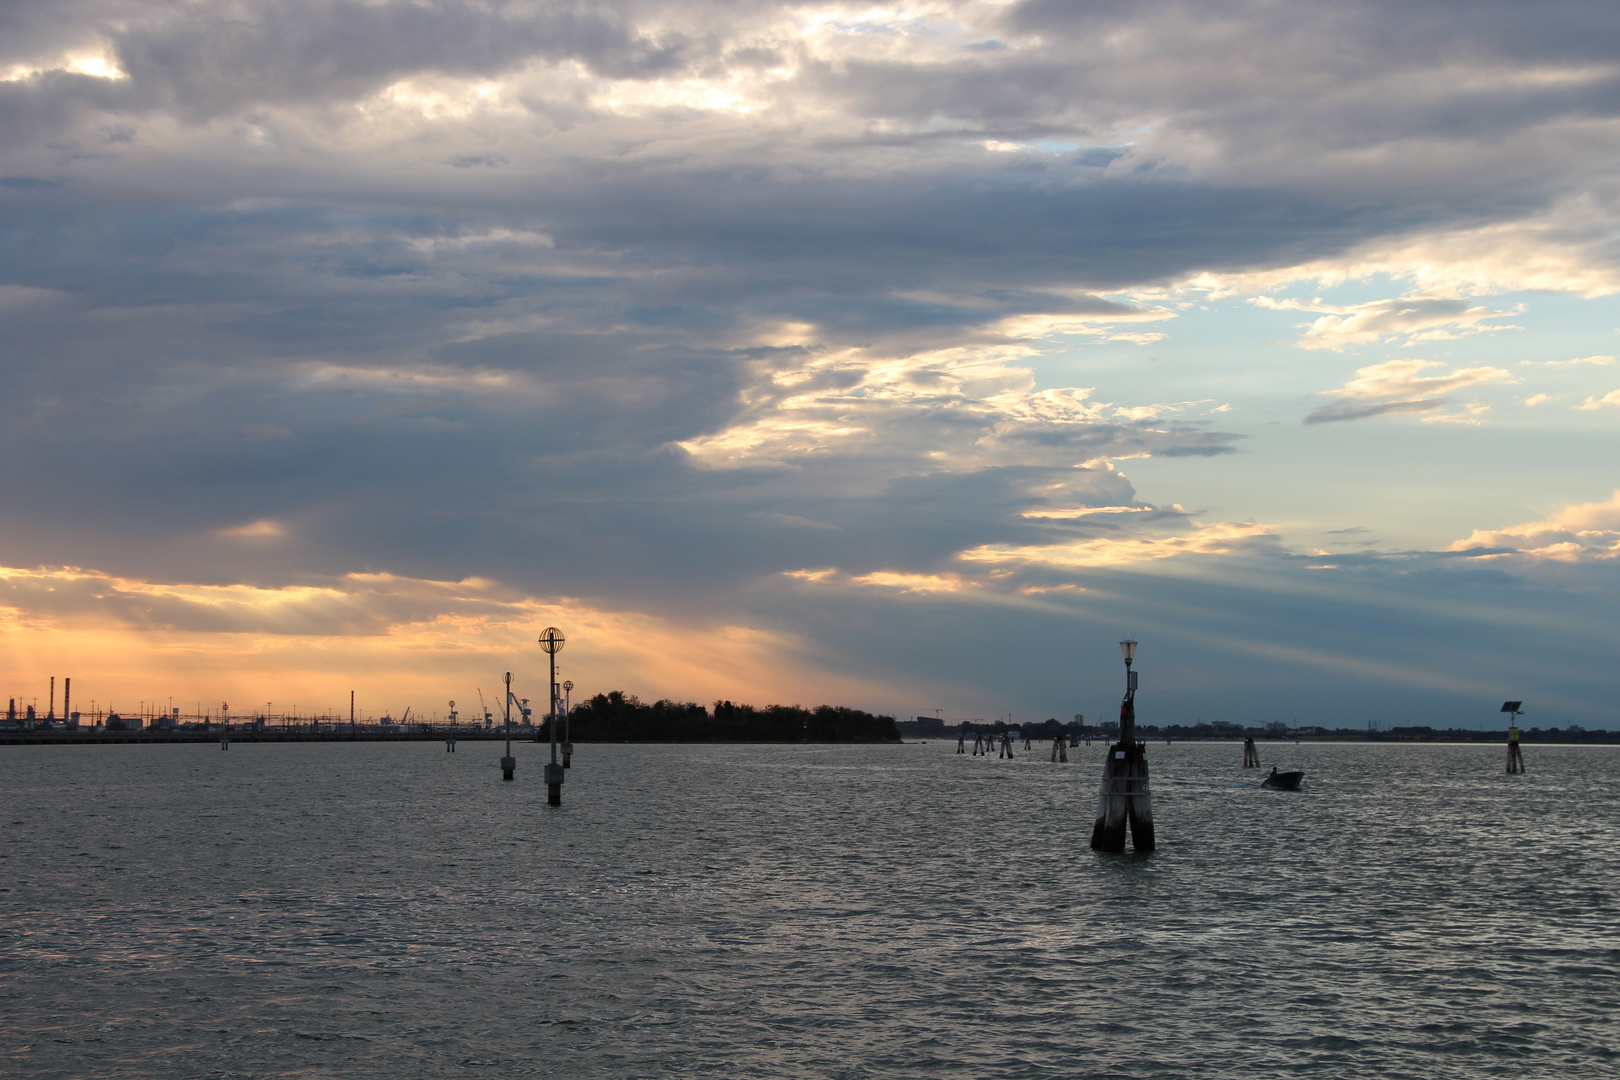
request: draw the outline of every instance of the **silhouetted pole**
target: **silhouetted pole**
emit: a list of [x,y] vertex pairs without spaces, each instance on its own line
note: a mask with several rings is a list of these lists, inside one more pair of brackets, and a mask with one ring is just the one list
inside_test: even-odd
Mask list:
[[504,718],[505,722],[505,754],[500,761],[503,774],[503,781],[510,781],[514,779],[516,759],[512,756],[510,747],[511,741],[510,721],[511,701],[511,672],[505,673],[506,699]]
[[1134,694],[1137,684],[1137,677],[1131,666],[1138,642],[1128,639],[1120,643],[1127,670],[1127,691],[1121,709],[1119,742],[1112,746],[1106,759],[1091,847],[1102,852],[1124,852],[1128,823],[1133,847],[1139,852],[1151,852],[1155,846],[1145,749],[1135,736]]
[[1244,747],[1243,768],[1259,767],[1260,763],[1255,742],[1253,737],[1244,737]]
[[550,716],[548,722],[551,752],[550,761],[545,770],[549,806],[560,806],[562,785],[565,779],[565,770],[558,760],[556,654],[564,646],[566,638],[558,628],[548,627],[541,634],[539,642],[550,658]]
[[563,765],[565,769],[571,768],[571,759],[573,751],[571,740],[571,694],[574,684],[572,680],[567,680],[561,685],[564,693],[563,714],[564,731],[563,736]]
[[350,714],[351,738],[355,738],[357,734],[356,727],[355,700],[355,691],[351,690],[351,703]]

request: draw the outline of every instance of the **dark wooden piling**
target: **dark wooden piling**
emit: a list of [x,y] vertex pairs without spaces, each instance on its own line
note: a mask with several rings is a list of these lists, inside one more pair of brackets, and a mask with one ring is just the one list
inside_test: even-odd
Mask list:
[[1105,763],[1091,845],[1092,849],[1103,852],[1119,853],[1125,851],[1127,826],[1134,849],[1139,852],[1152,852],[1155,846],[1148,772],[1144,746],[1136,740],[1134,726],[1134,691],[1128,691],[1121,708],[1121,733],[1119,741],[1111,746]]
[[1248,768],[1261,766],[1253,737],[1245,737],[1244,744],[1243,767]]

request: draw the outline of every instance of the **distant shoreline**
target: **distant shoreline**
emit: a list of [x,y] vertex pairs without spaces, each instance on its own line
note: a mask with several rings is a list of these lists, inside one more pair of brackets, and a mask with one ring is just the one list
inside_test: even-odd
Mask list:
[[[442,742],[453,738],[459,742],[503,742],[507,737],[501,730],[454,731],[447,729],[405,732],[360,731],[231,731],[229,741],[245,743],[347,743]],[[165,743],[219,743],[223,734],[218,730],[164,729],[116,732],[84,730],[0,731],[0,745],[145,745]],[[1339,743],[1501,745],[1507,741],[1507,732],[1450,730],[1421,735],[1374,733],[1287,736],[1251,735],[1258,743]],[[840,746],[954,743],[955,736],[924,737],[901,740],[846,740],[673,739],[573,740],[576,745],[693,745]],[[1620,745],[1620,732],[1600,731],[1569,732],[1522,732],[1521,743],[1529,745]],[[1151,744],[1166,739],[1173,743],[1240,743],[1245,736],[1154,735],[1145,732],[1140,740]],[[513,734],[512,742],[550,744],[529,733]],[[1091,735],[1088,740],[1106,744],[1112,736]]]

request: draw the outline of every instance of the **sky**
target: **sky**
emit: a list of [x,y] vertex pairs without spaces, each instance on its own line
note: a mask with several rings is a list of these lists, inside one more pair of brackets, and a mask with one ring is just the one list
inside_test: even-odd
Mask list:
[[655,699],[848,705],[896,714],[1026,719],[1112,714],[1125,682],[1116,641],[1139,639],[1139,721],[1501,727],[1502,700],[1524,699],[1526,726],[1620,728],[1620,242],[1620,20],[1601,2],[1282,0],[860,4],[451,0],[4,0],[0,29],[0,692],[44,706],[49,677],[72,677],[77,706],[295,709],[434,714],[513,680],[524,696],[545,697],[541,628],[561,627],[560,678]]

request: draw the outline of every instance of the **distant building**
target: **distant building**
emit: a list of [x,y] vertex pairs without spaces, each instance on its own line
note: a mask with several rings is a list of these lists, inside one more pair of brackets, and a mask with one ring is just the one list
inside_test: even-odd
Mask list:
[[897,721],[896,726],[902,737],[922,737],[941,738],[946,737],[946,722],[936,717],[915,717],[914,719]]
[[1277,735],[1287,734],[1288,727],[1285,722],[1268,722],[1265,726],[1265,730],[1268,734]]

